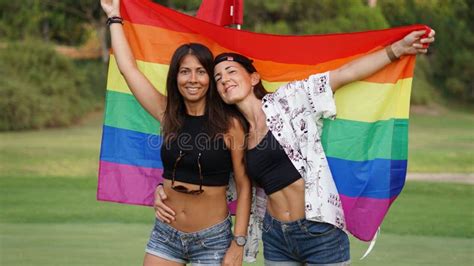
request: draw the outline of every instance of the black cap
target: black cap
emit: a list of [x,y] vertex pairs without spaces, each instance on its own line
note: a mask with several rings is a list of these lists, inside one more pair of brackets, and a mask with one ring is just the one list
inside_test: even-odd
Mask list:
[[214,62],[214,66],[224,61],[232,61],[236,62],[240,64],[250,73],[252,73],[257,72],[256,68],[253,65],[253,60],[250,59],[240,54],[234,53],[222,53],[215,57]]

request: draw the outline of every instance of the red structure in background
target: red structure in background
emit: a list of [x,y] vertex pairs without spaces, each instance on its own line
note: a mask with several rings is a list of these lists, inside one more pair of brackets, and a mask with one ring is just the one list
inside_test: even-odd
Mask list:
[[196,17],[203,20],[222,26],[237,25],[243,25],[243,0],[203,0],[197,13]]

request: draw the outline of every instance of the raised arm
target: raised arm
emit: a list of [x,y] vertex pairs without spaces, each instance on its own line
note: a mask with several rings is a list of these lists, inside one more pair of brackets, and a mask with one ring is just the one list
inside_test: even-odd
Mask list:
[[[226,135],[226,145],[230,148],[237,193],[237,206],[235,219],[234,232],[234,236],[247,236],[247,232],[250,214],[251,200],[251,183],[245,171],[244,158],[244,154],[245,134],[243,129],[237,119],[233,119],[232,126],[228,133]],[[233,240],[225,256],[222,265],[242,265],[244,247],[240,247]]]
[[427,49],[425,45],[434,42],[435,31],[431,30],[427,38],[421,38],[426,32],[426,30],[412,31],[402,39],[382,49],[357,59],[346,64],[337,69],[330,71],[330,85],[333,91],[335,91],[339,88],[348,83],[367,78],[401,56],[406,55],[423,54],[427,52]]
[[[144,108],[148,112],[159,121],[162,121],[163,114],[166,108],[166,96],[157,91],[151,83],[138,68],[136,62],[124,33],[123,27],[121,23],[112,23],[110,26],[111,40],[112,46],[119,70],[124,77],[131,91],[138,101]],[[101,5],[108,18],[113,17],[120,17],[120,0],[101,0]]]

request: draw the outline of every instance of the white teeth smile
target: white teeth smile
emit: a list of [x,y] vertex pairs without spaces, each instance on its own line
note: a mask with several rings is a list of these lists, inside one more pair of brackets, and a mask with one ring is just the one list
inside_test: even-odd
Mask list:
[[186,88],[189,92],[194,93],[195,93],[200,89],[196,88]]

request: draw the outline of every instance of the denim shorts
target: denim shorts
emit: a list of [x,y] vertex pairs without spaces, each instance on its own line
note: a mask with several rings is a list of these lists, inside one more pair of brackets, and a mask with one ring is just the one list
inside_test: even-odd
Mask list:
[[267,213],[264,218],[262,235],[264,251],[265,265],[282,266],[313,265],[328,265],[335,266],[350,265],[350,255],[349,240],[347,234],[342,230],[330,224],[315,222],[304,219],[291,222],[282,222],[275,219]]
[[231,243],[233,236],[231,228],[232,222],[229,214],[225,220],[213,226],[196,232],[188,233],[179,231],[167,224],[157,220],[153,229],[145,251],[150,254],[168,260],[184,264],[189,263],[192,265],[220,265],[227,250]]

